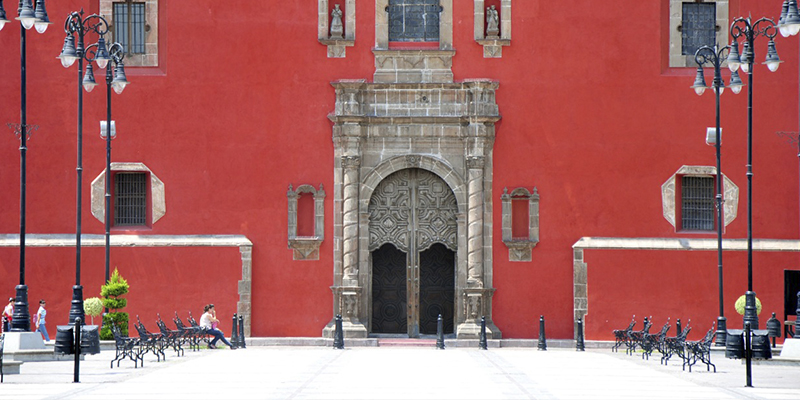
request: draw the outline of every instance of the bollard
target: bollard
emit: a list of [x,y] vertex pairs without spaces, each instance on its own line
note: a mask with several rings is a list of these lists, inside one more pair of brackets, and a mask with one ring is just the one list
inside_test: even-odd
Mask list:
[[485,316],[482,316],[481,321],[481,326],[479,340],[479,349],[483,350],[487,350],[488,346],[486,334],[486,323]]
[[766,323],[768,334],[768,336],[772,338],[772,348],[776,348],[776,338],[781,336],[781,325],[780,321],[776,317],[776,313],[773,311],[772,316]]
[[239,347],[244,348],[246,348],[244,329],[244,322],[243,315],[239,314],[239,341],[240,339]]
[[545,351],[547,350],[546,338],[545,329],[545,321],[543,316],[540,316],[539,325],[539,331],[538,350]]
[[437,335],[436,348],[441,350],[445,349],[444,339],[443,328],[443,322],[442,315],[440,314],[438,315],[437,326]]
[[74,325],[74,340],[75,338],[74,347],[75,351],[74,352],[75,357],[74,362],[74,383],[80,383],[79,377],[80,371],[81,336],[81,321],[80,317],[76,317]]
[[335,325],[334,340],[333,345],[334,349],[344,349],[343,331],[342,326],[342,316],[337,314],[335,317]]
[[584,335],[583,328],[583,323],[581,318],[579,316],[577,323],[577,328],[576,351],[585,351]]
[[234,348],[238,348],[239,346],[238,331],[237,325],[238,327],[238,320],[237,315],[238,314],[234,313],[232,319],[232,328],[231,339],[230,341],[232,345],[231,347]]
[[676,323],[677,335],[678,336],[680,336],[682,332],[682,329],[681,322],[680,318],[678,318]]
[[746,372],[746,387],[752,387],[752,365],[751,342],[751,325],[748,320],[745,324],[744,334],[745,344]]

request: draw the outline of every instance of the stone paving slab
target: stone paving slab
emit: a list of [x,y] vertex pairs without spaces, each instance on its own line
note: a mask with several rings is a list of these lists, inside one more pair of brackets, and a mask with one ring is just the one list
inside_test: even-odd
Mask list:
[[604,399],[800,399],[800,367],[777,364],[762,364],[753,367],[753,388],[745,388],[745,366],[738,360],[729,360],[713,353],[712,360],[717,366],[718,373],[707,372],[703,366],[694,368],[692,373],[682,370],[680,363],[673,362],[666,366],[660,365],[658,357],[643,361],[639,355],[629,356],[602,348],[579,353],[571,349],[497,348],[484,351],[473,348],[449,348],[445,351],[415,347],[358,347],[336,350],[326,347],[250,347],[238,350],[220,349],[186,353],[185,357],[176,357],[169,351],[165,362],[155,362],[155,357],[147,357],[143,368],[135,368],[128,359],[113,369],[108,368],[114,351],[88,356],[81,364],[81,383],[73,383],[73,362],[39,362],[22,364],[21,375],[7,375],[5,383],[0,384],[0,400],[11,399],[293,399]]

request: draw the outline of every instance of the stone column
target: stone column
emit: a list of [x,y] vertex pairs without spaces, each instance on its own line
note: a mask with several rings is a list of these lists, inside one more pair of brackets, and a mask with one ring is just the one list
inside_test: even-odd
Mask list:
[[467,283],[469,287],[483,287],[483,281],[483,197],[484,193],[483,189],[484,179],[483,166],[484,168],[484,157],[480,156],[467,156],[468,180],[468,198],[467,233],[468,239],[467,243],[468,249],[468,276]]
[[342,156],[343,178],[343,207],[342,211],[343,219],[343,286],[358,286],[358,261],[359,257],[358,250],[358,195],[360,156]]

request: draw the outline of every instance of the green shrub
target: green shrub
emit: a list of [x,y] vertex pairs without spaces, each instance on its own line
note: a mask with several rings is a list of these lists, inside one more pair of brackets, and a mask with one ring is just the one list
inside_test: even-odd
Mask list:
[[111,330],[111,324],[115,324],[119,329],[123,336],[128,336],[128,323],[129,317],[128,313],[116,311],[122,309],[127,306],[127,299],[119,298],[129,292],[129,285],[127,281],[121,277],[116,267],[108,282],[101,287],[101,294],[104,298],[102,301],[104,306],[108,308],[109,312],[103,317],[103,325],[100,332],[100,338],[103,340],[113,340],[113,333]]
[[103,310],[103,303],[100,298],[95,297],[84,300],[84,310],[85,314],[92,316],[92,325],[94,325],[93,318],[102,314]]

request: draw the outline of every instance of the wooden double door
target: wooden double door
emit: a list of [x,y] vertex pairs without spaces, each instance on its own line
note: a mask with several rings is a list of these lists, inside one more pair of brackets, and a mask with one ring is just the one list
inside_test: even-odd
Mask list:
[[443,180],[431,172],[420,169],[408,169],[396,172],[381,182],[374,192],[369,204],[372,287],[372,303],[371,332],[378,334],[406,334],[410,337],[436,333],[438,316],[442,314],[445,334],[453,333],[455,300],[457,225],[456,217],[457,205],[452,191]]

